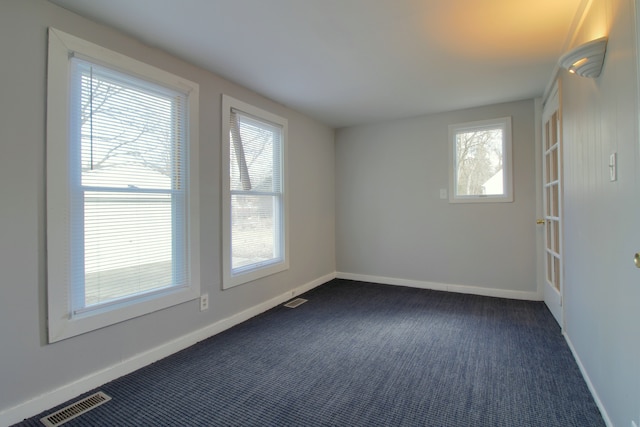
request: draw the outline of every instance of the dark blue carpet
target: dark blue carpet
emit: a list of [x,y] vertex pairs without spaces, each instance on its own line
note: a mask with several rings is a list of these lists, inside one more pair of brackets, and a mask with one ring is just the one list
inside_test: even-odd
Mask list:
[[[99,388],[114,399],[64,425],[73,426],[434,426],[442,427],[479,426],[601,426],[605,425],[556,322],[542,303],[510,300],[339,280],[334,280],[304,295],[310,301],[294,309],[278,307],[203,342]],[[40,418],[59,408],[55,408],[18,425],[37,426]]]

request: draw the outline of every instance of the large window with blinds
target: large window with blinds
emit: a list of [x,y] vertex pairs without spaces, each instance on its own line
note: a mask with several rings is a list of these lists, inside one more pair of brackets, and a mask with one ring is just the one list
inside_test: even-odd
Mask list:
[[197,85],[113,52],[107,53],[102,49],[56,30],[50,30],[50,51],[47,159],[48,173],[49,333],[51,342],[199,297],[199,283],[196,269],[192,268],[198,252],[193,250],[193,227],[194,171],[190,157],[197,148],[193,136],[197,104]]
[[287,205],[285,182],[287,120],[225,95],[223,99],[223,144],[224,158],[223,247],[223,287],[228,288],[288,269],[287,242]]

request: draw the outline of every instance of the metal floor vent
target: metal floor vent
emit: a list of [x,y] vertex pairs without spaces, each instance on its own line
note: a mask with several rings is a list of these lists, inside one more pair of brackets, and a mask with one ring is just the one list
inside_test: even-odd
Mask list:
[[285,304],[284,306],[290,308],[295,308],[308,301],[309,300],[301,298],[297,298],[295,299],[294,299]]
[[112,398],[102,392],[98,392],[68,406],[54,413],[40,419],[43,424],[48,427],[56,427],[61,425],[74,418],[75,418],[104,403],[110,400]]

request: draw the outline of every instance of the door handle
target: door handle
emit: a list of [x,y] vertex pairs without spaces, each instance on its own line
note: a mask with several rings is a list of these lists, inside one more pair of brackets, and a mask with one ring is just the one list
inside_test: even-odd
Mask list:
[[[547,222],[543,219],[537,219],[536,222],[537,225],[543,225]],[[640,256],[638,262],[640,263]]]
[[634,263],[637,268],[640,268],[640,253],[635,253],[634,258]]

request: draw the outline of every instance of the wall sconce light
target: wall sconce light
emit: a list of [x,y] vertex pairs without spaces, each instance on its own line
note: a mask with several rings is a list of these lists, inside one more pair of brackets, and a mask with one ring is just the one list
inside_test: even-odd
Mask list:
[[602,37],[579,46],[564,55],[560,59],[560,65],[571,73],[590,78],[597,78],[600,74],[603,66],[607,42],[607,37]]

